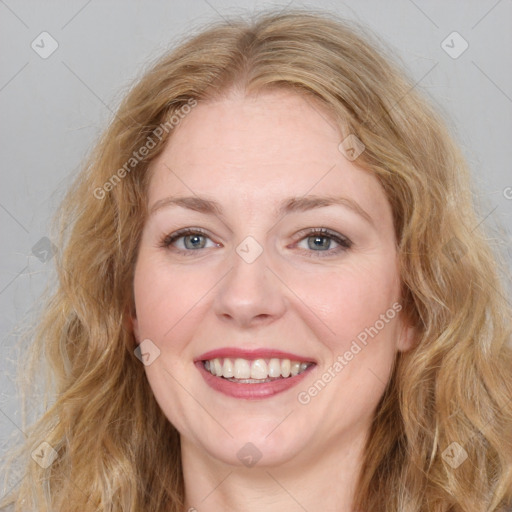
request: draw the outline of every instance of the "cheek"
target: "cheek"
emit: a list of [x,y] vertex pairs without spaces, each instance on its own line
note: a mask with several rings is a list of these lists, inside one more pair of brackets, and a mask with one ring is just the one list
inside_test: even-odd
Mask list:
[[138,328],[141,339],[146,338],[152,339],[162,348],[170,346],[177,348],[185,344],[187,340],[187,333],[190,329],[190,325],[198,322],[197,316],[201,309],[202,299],[213,285],[209,280],[209,275],[202,272],[185,272],[170,267],[162,258],[150,257],[142,254],[135,270],[134,279],[134,294]]
[[[320,319],[324,327],[322,339],[333,351],[342,349],[366,329],[374,326],[377,321],[377,327],[382,327],[381,315],[387,315],[385,326],[392,326],[396,312],[393,308],[399,300],[399,281],[393,259],[386,259],[368,265],[358,264],[350,265],[331,272],[317,273],[306,277],[302,276],[295,286],[298,295],[306,298],[307,306],[313,310]],[[392,335],[391,329],[385,328],[378,334],[381,339],[386,336]]]

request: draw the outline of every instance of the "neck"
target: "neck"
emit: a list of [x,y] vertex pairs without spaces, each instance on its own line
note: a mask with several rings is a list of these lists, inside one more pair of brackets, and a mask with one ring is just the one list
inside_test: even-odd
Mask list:
[[211,512],[240,511],[249,512],[279,512],[291,510],[304,511],[321,510],[325,512],[352,512],[352,503],[361,465],[366,437],[363,431],[328,449],[309,447],[307,455],[301,454],[281,465],[244,467],[227,464],[211,457],[198,447],[182,439],[182,453],[186,500],[184,512],[200,512],[205,509]]

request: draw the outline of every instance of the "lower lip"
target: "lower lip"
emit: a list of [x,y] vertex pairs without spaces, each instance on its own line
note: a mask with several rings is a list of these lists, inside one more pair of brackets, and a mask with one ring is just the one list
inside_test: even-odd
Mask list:
[[306,376],[316,365],[311,365],[303,372],[295,376],[258,384],[240,383],[233,382],[221,377],[213,376],[210,372],[205,369],[202,361],[197,361],[195,364],[208,385],[215,390],[228,396],[243,399],[254,400],[268,398],[291,388],[303,380]]

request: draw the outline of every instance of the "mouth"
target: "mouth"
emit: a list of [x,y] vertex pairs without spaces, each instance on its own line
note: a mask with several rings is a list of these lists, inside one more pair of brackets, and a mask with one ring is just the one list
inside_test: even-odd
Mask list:
[[249,399],[257,399],[266,398],[289,389],[298,383],[316,365],[314,361],[290,354],[273,352],[229,350],[222,350],[205,354],[194,363],[201,373],[207,384],[215,390],[231,397]]

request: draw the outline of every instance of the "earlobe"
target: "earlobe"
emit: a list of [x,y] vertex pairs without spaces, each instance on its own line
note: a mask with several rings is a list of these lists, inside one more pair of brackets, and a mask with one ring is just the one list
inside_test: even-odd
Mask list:
[[402,352],[406,352],[410,350],[415,347],[416,341],[416,331],[415,327],[411,325],[407,322],[403,321],[401,324],[400,331],[397,344],[397,349]]

